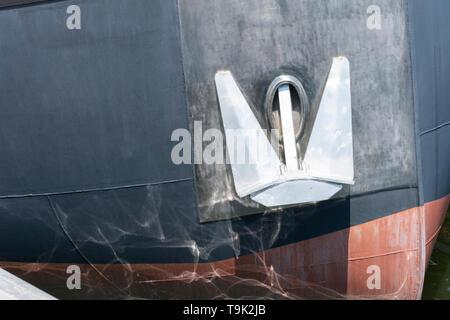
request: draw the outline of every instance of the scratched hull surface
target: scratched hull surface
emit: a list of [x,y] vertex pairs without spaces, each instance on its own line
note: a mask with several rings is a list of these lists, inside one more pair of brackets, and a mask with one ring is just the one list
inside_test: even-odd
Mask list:
[[[0,160],[0,266],[58,298],[148,298],[155,299],[190,298],[395,299],[420,299],[426,265],[450,201],[449,96],[444,84],[449,82],[449,45],[445,38],[450,5],[445,0],[421,1],[379,1],[383,22],[380,30],[368,30],[366,10],[373,1],[254,0],[213,2],[205,0],[156,1],[82,0],[72,1],[82,9],[82,30],[67,30],[67,2],[50,2],[0,9],[0,141],[4,156]],[[175,165],[171,159],[171,133],[182,127],[194,133],[194,121],[202,121],[203,130],[222,127],[213,77],[218,70],[230,69],[251,104],[260,123],[266,127],[263,105],[265,93],[270,82],[282,73],[290,73],[302,81],[314,112],[332,57],[347,56],[351,66],[355,183],[328,201],[273,211],[237,197],[228,165]],[[80,291],[66,288],[67,266],[78,265],[82,271]],[[380,285],[372,287],[368,281],[373,265],[381,270]]]

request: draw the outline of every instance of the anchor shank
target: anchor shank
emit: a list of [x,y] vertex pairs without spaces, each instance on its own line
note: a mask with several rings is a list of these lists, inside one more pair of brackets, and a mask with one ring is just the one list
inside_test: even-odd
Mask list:
[[294,127],[292,112],[292,104],[289,85],[282,85],[278,90],[280,110],[282,132],[283,138],[284,149],[287,171],[298,171],[299,167],[298,162],[295,134]]

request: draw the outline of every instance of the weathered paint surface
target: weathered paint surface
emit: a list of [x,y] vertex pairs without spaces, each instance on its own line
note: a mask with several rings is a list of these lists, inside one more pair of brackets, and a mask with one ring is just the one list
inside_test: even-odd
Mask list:
[[[72,32],[65,27],[66,2],[59,1],[0,10],[0,74],[0,139],[3,155],[0,161],[0,260],[3,267],[59,297],[78,298],[86,297],[209,298],[213,297],[356,298],[416,298],[420,295],[423,273],[448,200],[416,208],[420,205],[448,195],[448,112],[447,33],[438,31],[448,25],[448,1],[403,1],[379,0],[384,19],[381,31],[368,30],[366,9],[373,1],[262,0],[217,2],[198,0],[133,1],[113,0],[72,0],[83,9],[83,29]],[[195,184],[192,166],[176,167],[170,161],[170,140],[172,129],[188,126],[188,110],[192,119],[204,120],[205,127],[221,127],[212,76],[218,69],[227,68],[235,72],[242,87],[260,114],[267,84],[281,73],[290,73],[303,80],[312,104],[317,100],[332,56],[347,55],[352,65],[356,186],[344,191],[340,200],[237,219],[202,224],[198,221],[221,219],[265,211],[246,202],[237,204],[232,192],[232,181],[224,168],[197,167]],[[82,266],[84,288],[80,291],[68,291],[66,268],[73,263]],[[381,268],[380,289],[367,288],[367,269],[373,265]]]
[[[415,150],[413,98],[406,22],[405,1],[382,0],[376,3],[382,8],[382,30],[371,30],[367,28],[367,8],[374,3],[370,0],[321,1],[313,0],[262,0],[240,1],[181,0],[179,4],[187,96],[192,128],[194,121],[202,121],[204,130],[222,127],[214,82],[214,74],[219,70],[230,70],[251,104],[263,128],[269,129],[264,110],[265,95],[270,84],[278,75],[287,74],[297,77],[303,83],[312,108],[311,120],[315,114],[333,57],[346,56],[350,62],[352,99],[354,155],[355,167],[355,185],[342,191],[336,197],[355,196],[379,190],[417,186]],[[196,182],[199,192],[200,220],[207,221],[263,212],[267,209],[236,196],[230,171],[226,166],[204,164],[196,165]],[[306,147],[313,121],[308,121],[304,136],[300,142],[302,151]],[[419,203],[411,203],[409,207],[416,207]]]
[[[216,297],[238,298],[243,297],[258,297],[296,299],[415,299],[420,298],[423,278],[422,261],[422,236],[427,244],[427,255],[431,252],[432,245],[439,230],[450,201],[450,195],[434,202],[344,230],[308,240],[255,254],[213,263],[182,264],[81,265],[83,290],[73,292],[64,287],[67,278],[66,269],[70,264],[42,264],[0,263],[1,267],[61,297],[73,299],[90,297],[167,298],[187,298],[210,299]],[[368,272],[373,265],[380,269],[380,289],[369,289],[367,282],[372,273]],[[426,234],[421,233],[421,220],[424,211],[429,228]]]

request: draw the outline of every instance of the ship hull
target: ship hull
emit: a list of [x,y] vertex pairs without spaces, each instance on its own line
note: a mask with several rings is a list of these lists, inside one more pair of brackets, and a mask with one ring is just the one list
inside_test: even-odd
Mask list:
[[[448,89],[450,48],[447,41],[449,1],[380,1],[380,29],[371,1],[261,0],[212,2],[208,0],[134,0],[125,5],[123,0],[75,0],[81,14],[78,29],[76,11],[61,1],[40,1],[24,6],[10,6],[0,9],[0,143],[3,155],[0,159],[0,267],[61,299],[105,298],[196,299],[229,298],[342,299],[420,299],[427,263],[450,201],[450,121]],[[232,73],[262,129],[270,129],[264,102],[267,89],[274,79],[286,74],[300,80],[312,112],[303,132],[312,131],[333,58],[344,55],[350,64],[354,185],[346,185],[330,200],[269,209],[248,198],[238,197],[230,165],[196,162],[197,146],[193,145],[191,162],[174,163],[172,155],[177,142],[173,133],[182,129],[195,141],[199,121],[204,130],[223,129],[214,75],[222,69]],[[73,266],[81,268],[80,288],[73,287]],[[308,136],[299,137],[300,150],[308,145]],[[199,150],[207,143],[200,138]]]

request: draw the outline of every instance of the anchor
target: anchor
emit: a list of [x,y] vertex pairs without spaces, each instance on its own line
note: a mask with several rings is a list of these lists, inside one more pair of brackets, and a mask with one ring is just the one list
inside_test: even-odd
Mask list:
[[[297,150],[297,141],[293,121],[290,82],[283,83],[277,88],[278,94],[284,154],[284,163],[280,158],[267,137],[230,71],[220,71],[215,74],[215,81],[223,124],[225,131],[244,132],[249,129],[259,131],[258,135],[263,137],[263,147],[270,150],[266,157],[255,163],[232,163],[231,166],[235,190],[238,196],[242,198],[249,196],[254,201],[267,207],[280,207],[328,200],[340,191],[345,184],[350,185],[354,184],[353,146],[350,77],[350,63],[346,57],[336,57],[333,61],[320,103],[304,158],[301,162]],[[258,158],[258,149],[243,137],[246,151],[250,158]],[[234,143],[227,133],[226,138],[228,154],[235,154]]]

